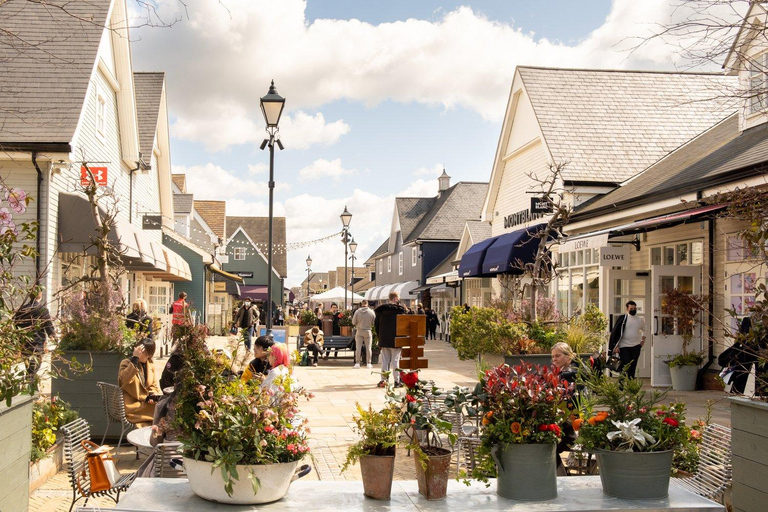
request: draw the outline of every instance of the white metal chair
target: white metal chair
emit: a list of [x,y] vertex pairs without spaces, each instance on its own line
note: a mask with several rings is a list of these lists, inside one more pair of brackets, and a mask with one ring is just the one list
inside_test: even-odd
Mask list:
[[704,497],[711,499],[721,499],[726,489],[730,487],[732,482],[732,462],[731,439],[731,429],[718,424],[708,424],[704,430],[700,447],[700,460],[698,470],[692,477],[677,480],[682,486]]
[[[123,437],[126,432],[136,428],[136,425],[127,420],[125,413],[125,406],[123,393],[119,386],[101,381],[97,383],[101,390],[103,404],[107,420],[107,425],[101,443],[103,445],[112,422],[117,423],[121,425],[121,432],[117,447],[117,453],[119,451]],[[138,447],[136,449],[136,457],[138,461],[139,456]]]

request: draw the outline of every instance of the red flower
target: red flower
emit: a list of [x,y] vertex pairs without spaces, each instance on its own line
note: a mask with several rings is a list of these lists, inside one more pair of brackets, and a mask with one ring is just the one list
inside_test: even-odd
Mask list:
[[559,437],[561,434],[561,430],[559,426],[555,424],[551,424],[550,427],[550,431],[552,431],[555,435]]
[[669,425],[674,428],[679,426],[679,422],[677,420],[668,417],[663,420],[663,423],[665,423]]
[[550,425],[545,424],[541,424],[540,426],[539,424],[538,430],[542,432],[545,432],[550,430]]
[[405,397],[408,402],[415,402],[418,400],[413,396],[408,394],[407,393]]
[[418,382],[418,371],[412,372],[402,372],[400,376],[401,381],[409,388],[413,388]]

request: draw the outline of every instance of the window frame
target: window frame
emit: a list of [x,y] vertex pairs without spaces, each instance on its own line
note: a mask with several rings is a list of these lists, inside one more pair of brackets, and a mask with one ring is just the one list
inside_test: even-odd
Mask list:
[[246,259],[247,254],[246,247],[239,246],[235,246],[233,249],[233,259],[237,261],[245,261]]
[[403,252],[401,251],[398,255],[398,274],[401,275],[403,274],[403,262],[404,258],[403,256]]
[[411,254],[412,256],[412,260],[411,262],[413,267],[417,266],[418,254],[418,246],[414,246],[413,245]]
[[390,273],[391,271],[391,266],[392,268],[391,261],[391,256],[390,254],[387,258],[387,272]]

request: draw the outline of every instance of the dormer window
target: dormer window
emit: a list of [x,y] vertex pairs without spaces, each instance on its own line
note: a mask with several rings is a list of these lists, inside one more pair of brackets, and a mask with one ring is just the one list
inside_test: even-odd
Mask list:
[[241,261],[246,259],[246,248],[244,247],[235,247],[234,250],[234,259],[237,260]]
[[768,108],[768,91],[766,85],[766,78],[768,71],[768,52],[765,52],[750,60],[749,65],[749,113],[752,114],[762,112]]

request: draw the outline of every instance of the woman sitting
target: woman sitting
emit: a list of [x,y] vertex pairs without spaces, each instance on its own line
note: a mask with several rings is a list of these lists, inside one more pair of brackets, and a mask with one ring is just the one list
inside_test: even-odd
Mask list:
[[271,337],[261,336],[255,340],[253,350],[255,356],[243,372],[241,378],[246,381],[250,380],[257,375],[266,375],[271,367],[268,361],[269,352],[274,343]]
[[304,344],[307,350],[313,354],[313,367],[318,365],[319,354],[322,352],[324,341],[324,333],[316,325],[305,333]]
[[[269,351],[268,361],[271,367],[265,379],[260,385],[261,389],[271,390],[274,394],[286,389],[284,379],[291,378],[290,361],[287,345],[284,343],[275,343]],[[291,382],[289,386],[291,390],[295,388],[295,382]]]
[[153,357],[155,350],[155,342],[149,338],[144,338],[134,349],[132,357],[121,362],[118,375],[118,385],[122,389],[124,398],[126,419],[138,427],[151,426],[153,419],[155,404],[162,395],[155,374]]

